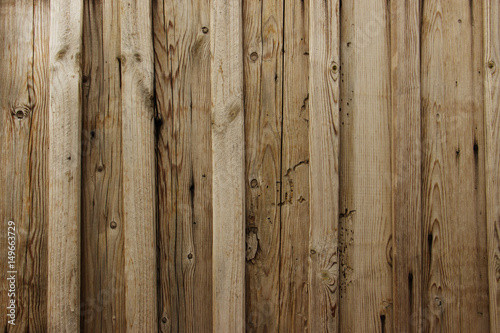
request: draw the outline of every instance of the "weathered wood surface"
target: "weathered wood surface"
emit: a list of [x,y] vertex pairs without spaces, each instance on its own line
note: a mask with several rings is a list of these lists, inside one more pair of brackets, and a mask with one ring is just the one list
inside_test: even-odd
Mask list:
[[392,126],[392,209],[393,243],[392,256],[393,278],[393,298],[394,332],[421,332],[423,328],[421,322],[422,266],[421,181],[421,129],[420,96],[420,25],[421,19],[420,4],[417,0],[412,2],[392,1],[390,9],[391,41],[391,88]]
[[213,192],[213,332],[243,332],[245,328],[245,240],[244,219],[245,215],[244,150],[244,122],[242,38],[242,11],[241,2],[237,0],[211,0],[211,94],[212,108],[211,112]]
[[424,1],[422,11],[421,48],[422,146],[422,216],[424,244],[423,249],[423,304],[422,325],[426,330],[447,332],[464,331],[486,332],[489,328],[487,288],[487,263],[485,209],[483,105],[482,77],[484,73],[481,23],[483,14],[481,2],[445,1]]
[[486,198],[487,240],[489,296],[490,331],[495,332],[500,331],[500,282],[499,278],[500,266],[500,168],[500,82],[498,68],[500,61],[500,2],[496,0],[485,0],[483,4],[484,8],[484,53],[480,69],[484,74],[484,91],[485,97],[484,101],[485,121],[484,125],[485,137],[485,155],[486,159],[485,168]]
[[167,0],[153,2],[153,10],[157,121],[158,229],[159,263],[159,311],[161,332],[208,332],[212,330],[212,171],[210,106],[211,101],[210,88],[210,2],[198,1],[179,2]]
[[121,124],[122,150],[123,213],[125,273],[125,310],[127,331],[138,332],[154,332],[158,331],[157,314],[157,273],[156,250],[156,205],[155,146],[154,73],[154,62],[152,32],[152,3],[133,0],[120,1],[120,17],[121,49],[120,58],[121,74],[122,120]]
[[81,155],[81,59],[83,1],[61,1],[50,3],[50,101],[48,121],[49,127],[49,156],[48,175],[49,181],[48,202],[48,332],[78,332],[80,320],[80,259]]

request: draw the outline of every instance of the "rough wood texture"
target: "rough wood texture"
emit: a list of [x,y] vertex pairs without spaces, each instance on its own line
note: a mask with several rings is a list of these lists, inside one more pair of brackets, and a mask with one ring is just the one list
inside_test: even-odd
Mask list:
[[245,81],[245,117],[246,189],[246,331],[259,332],[275,332],[279,330],[278,323],[280,302],[279,298],[280,226],[281,152],[282,108],[283,60],[283,4],[281,0],[243,1],[244,48],[243,52]]
[[342,3],[341,20],[341,106],[340,118],[341,122],[340,219],[339,255],[340,259],[340,330],[356,332],[391,332],[393,320],[392,311],[392,276],[390,251],[392,230],[391,209],[391,162],[390,57],[389,12],[387,0],[365,0],[361,1]]
[[338,332],[339,316],[339,272],[338,249],[339,195],[339,157],[340,153],[339,138],[340,134],[339,113],[340,42],[339,25],[340,10],[338,0],[326,1],[310,0],[310,21],[309,54],[310,64],[309,68],[310,114],[309,118],[310,186],[309,279],[309,332]]
[[309,108],[308,78],[309,34],[309,1],[294,0],[284,2],[283,95],[282,174],[281,213],[280,278],[280,304],[279,327],[282,332],[302,332],[307,330],[308,324],[308,269],[309,247],[309,142],[308,138]]
[[212,165],[210,121],[210,4],[206,1],[185,1],[159,0],[154,2],[154,36],[157,120],[158,223],[159,265],[159,323],[161,332],[210,332],[212,328]]
[[485,206],[484,161],[483,103],[482,82],[483,65],[482,46],[482,13],[481,2],[448,1],[435,0],[423,2],[423,9],[421,57],[422,133],[422,206],[424,246],[423,251],[423,326],[426,330],[449,332],[463,331],[486,332],[489,328],[487,289],[487,266]]
[[0,239],[0,248],[6,250],[0,259],[3,281],[8,277],[7,270],[7,221],[16,222],[16,262],[15,267],[17,271],[16,314],[15,326],[7,325],[8,284],[3,282],[0,300],[2,307],[0,313],[0,329],[6,332],[47,331],[47,229],[47,207],[48,185],[47,172],[48,102],[48,66],[49,58],[48,51],[49,7],[47,3],[42,1],[1,1],[0,6],[1,27],[0,32],[0,44],[2,48],[0,55],[0,75],[3,79],[0,91],[0,141],[1,145],[0,164],[0,183],[2,195],[0,201],[0,216],[3,228]]
[[121,137],[120,43],[119,0],[84,1],[83,51],[82,104],[83,111],[82,134],[82,283],[81,300],[82,332],[123,332],[125,328],[124,268],[121,169],[122,171]]
[[61,1],[50,3],[50,98],[49,121],[49,162],[48,241],[48,332],[78,332],[80,319],[80,212],[81,154],[81,58],[83,1]]
[[155,162],[154,109],[154,62],[152,32],[152,3],[133,0],[125,0],[120,2],[121,50],[122,126],[123,217],[125,270],[125,310],[127,330],[142,332],[155,332],[159,329],[157,323],[156,222]]
[[393,258],[393,298],[394,332],[421,332],[421,300],[422,284],[421,259],[422,247],[421,200],[421,128],[420,105],[420,41],[419,37],[421,17],[419,1],[408,2],[404,1],[392,1],[390,22],[391,30],[391,85],[392,127],[392,180]]
[[244,288],[245,261],[244,216],[245,212],[244,155],[244,128],[242,34],[242,8],[239,0],[211,0],[211,82],[212,110],[211,114],[212,130],[213,188],[213,332],[241,332],[245,329]]
[[484,90],[485,129],[486,185],[486,207],[487,229],[488,271],[489,289],[490,332],[500,332],[500,204],[500,88],[500,82],[498,68],[500,61],[500,2],[496,0],[486,0],[483,2],[484,10],[484,55],[481,70],[484,74],[485,81]]

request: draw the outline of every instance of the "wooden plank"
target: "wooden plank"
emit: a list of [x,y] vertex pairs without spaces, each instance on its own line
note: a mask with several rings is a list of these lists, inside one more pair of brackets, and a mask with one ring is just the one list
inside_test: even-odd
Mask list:
[[[2,50],[0,57],[0,73],[4,80],[0,95],[0,140],[1,144],[0,165],[0,187],[3,194],[0,200],[0,216],[5,229],[0,240],[0,248],[8,250],[8,221],[14,221],[16,238],[14,269],[7,269],[8,255],[3,256],[0,261],[5,270],[2,274],[2,290],[0,298],[1,304],[5,305],[0,312],[0,326],[2,331],[11,332],[21,332],[29,330],[40,331],[47,331],[47,300],[45,291],[47,287],[47,206],[47,153],[46,149],[48,112],[48,33],[49,26],[48,3],[36,1],[3,1],[0,5],[1,26],[0,31],[0,43]],[[10,298],[7,294],[9,287],[7,270],[16,271],[16,304],[14,326],[7,323],[10,319],[7,308]]]
[[81,152],[80,140],[81,136],[81,57],[83,1],[62,1],[50,3],[50,100],[49,123],[49,191],[48,214],[48,332],[78,332],[80,320],[80,212]]
[[283,1],[279,0],[243,2],[244,49],[245,109],[246,187],[246,329],[253,332],[274,332],[279,330],[279,268],[280,230],[281,146],[283,63]]
[[308,293],[309,221],[309,142],[308,134],[309,114],[308,58],[309,54],[309,1],[294,0],[284,2],[283,92],[282,167],[281,214],[280,283],[280,306],[279,329],[284,332],[302,332],[308,329],[308,306],[309,298]]
[[340,119],[341,123],[340,218],[339,256],[340,260],[340,330],[356,332],[391,332],[393,320],[392,309],[392,275],[390,254],[392,229],[391,210],[391,156],[390,61],[389,9],[387,1],[381,0],[374,1],[367,0],[355,2],[343,2],[341,9],[341,106]]
[[146,3],[134,0],[125,0],[120,3],[121,53],[122,130],[123,213],[125,272],[125,310],[127,330],[147,332],[155,332],[159,329],[157,323],[156,234],[155,147],[154,121],[155,117],[154,106],[154,62],[152,32],[152,7],[150,2]]
[[421,15],[419,2],[392,1],[390,22],[391,30],[391,96],[392,118],[392,198],[393,248],[392,252],[393,266],[393,298],[394,332],[421,332],[421,306],[422,284],[421,268],[422,238],[421,209],[421,128],[420,105],[420,29]]
[[340,151],[339,140],[340,132],[339,115],[340,39],[339,22],[340,9],[338,0],[324,1],[311,0],[310,3],[309,72],[310,110],[309,137],[310,165],[310,224],[309,241],[310,251],[309,264],[309,331],[314,332],[338,332],[339,318],[339,272],[338,249],[339,195],[339,155]]
[[85,1],[84,6],[83,47],[83,81],[82,159],[82,281],[81,302],[82,330],[92,332],[121,332],[125,330],[125,301],[123,241],[122,196],[121,170],[122,166],[121,145],[121,102],[120,77],[120,39],[119,2],[115,0],[102,0],[100,1]]
[[156,98],[158,115],[157,128],[158,219],[159,261],[159,298],[160,332],[210,332],[212,328],[212,168],[210,110],[211,101],[210,84],[210,3],[206,1],[191,1],[186,2],[153,1]]
[[427,243],[423,247],[423,326],[426,330],[451,332],[456,331],[486,332],[489,328],[487,289],[487,266],[484,167],[484,123],[482,82],[483,64],[482,29],[482,2],[447,1],[424,1],[422,12],[421,60],[422,132],[422,200],[423,236]]
[[488,262],[489,300],[490,332],[500,331],[500,282],[499,277],[500,265],[500,165],[500,77],[497,70],[500,59],[500,0],[485,0],[483,4],[484,10],[483,14],[484,36],[484,60],[481,67],[484,74],[484,90],[485,97],[484,101],[485,121],[484,127],[485,133],[486,199],[487,242]]
[[213,331],[218,332],[242,332],[245,328],[244,288],[245,260],[244,225],[245,201],[244,168],[244,115],[243,92],[242,27],[242,11],[241,2],[237,0],[212,0],[211,5],[211,47],[212,145],[213,171]]

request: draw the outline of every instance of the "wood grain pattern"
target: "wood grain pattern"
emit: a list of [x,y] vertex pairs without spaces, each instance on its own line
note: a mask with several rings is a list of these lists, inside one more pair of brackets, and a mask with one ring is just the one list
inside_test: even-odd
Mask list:
[[489,299],[490,332],[500,331],[500,222],[500,110],[500,82],[497,64],[500,62],[500,2],[496,0],[487,0],[483,2],[484,28],[484,56],[481,70],[484,74],[484,93],[485,145],[486,171],[485,175],[486,183],[486,208],[488,265]]
[[7,278],[7,251],[0,259],[3,268],[0,301],[3,305],[0,314],[0,329],[6,332],[47,331],[47,236],[47,156],[48,152],[46,148],[49,97],[48,76],[48,30],[50,25],[49,8],[46,2],[36,1],[3,1],[0,5],[0,16],[2,20],[0,31],[0,44],[2,48],[0,55],[0,74],[4,80],[0,92],[0,140],[1,144],[0,165],[0,189],[2,194],[0,201],[0,216],[4,230],[0,239],[0,248],[7,250],[7,221],[14,221],[16,225],[16,312],[15,326],[7,324],[7,305],[9,300]]
[[482,2],[447,1],[435,0],[423,2],[422,41],[421,51],[422,139],[422,198],[423,236],[426,243],[423,247],[423,326],[426,330],[447,332],[462,331],[484,332],[489,330],[488,301],[484,296],[487,292],[487,266],[485,207],[484,160],[484,123],[482,81],[483,66],[482,45]]
[[283,95],[282,166],[281,220],[280,271],[280,304],[279,329],[285,332],[302,332],[307,330],[308,324],[308,304],[309,300],[308,291],[309,225],[309,148],[308,132],[309,120],[309,86],[308,82],[309,44],[309,1],[294,0],[284,2]]
[[340,330],[355,332],[391,332],[393,320],[392,305],[392,276],[390,252],[392,228],[391,211],[391,164],[390,53],[389,10],[385,0],[342,3],[341,14],[341,110],[340,114],[341,128],[340,209],[341,213],[340,222]]
[[159,264],[159,311],[161,332],[210,332],[212,328],[212,166],[210,108],[211,103],[210,84],[210,3],[205,1],[192,1],[182,2],[165,0],[154,2],[154,36],[157,119],[158,224]]
[[310,19],[309,56],[310,64],[309,68],[310,114],[309,121],[310,181],[310,220],[309,243],[310,248],[309,267],[309,331],[314,332],[338,332],[339,318],[339,272],[338,249],[339,203],[339,162],[340,148],[339,144],[340,130],[339,116],[340,38],[340,10],[338,1],[324,1],[310,0]]
[[213,193],[213,332],[242,332],[245,328],[245,302],[244,287],[245,261],[244,216],[245,212],[244,155],[244,123],[242,37],[242,8],[239,0],[211,0],[211,82],[212,110],[211,114],[212,130]]
[[125,302],[122,203],[122,189],[121,172],[122,168],[121,139],[120,35],[119,4],[118,0],[103,0],[99,1],[85,1],[84,6],[82,101],[83,116],[82,129],[82,253],[81,261],[82,269],[81,309],[82,323],[81,327],[83,332],[123,332],[125,328]]
[[243,39],[244,43],[243,56],[244,62],[245,98],[246,210],[246,330],[253,332],[275,332],[279,330],[278,323],[280,302],[279,297],[279,261],[280,239],[281,153],[283,60],[283,2],[280,0],[243,2]]
[[422,235],[421,210],[421,126],[420,103],[420,27],[421,17],[419,1],[408,2],[402,1],[392,1],[390,22],[391,30],[391,96],[392,118],[392,202],[393,236],[392,262],[393,268],[393,298],[394,332],[422,332],[421,315],[422,273],[421,271]]
[[62,1],[50,3],[50,95],[49,124],[49,160],[48,239],[48,332],[78,332],[80,320],[80,202],[81,168],[81,57],[83,1]]
[[122,128],[123,215],[125,270],[125,310],[127,331],[154,332],[158,330],[157,315],[156,232],[155,147],[154,122],[155,118],[154,105],[154,62],[152,32],[152,3],[133,0],[120,1],[121,53],[120,62],[121,66]]

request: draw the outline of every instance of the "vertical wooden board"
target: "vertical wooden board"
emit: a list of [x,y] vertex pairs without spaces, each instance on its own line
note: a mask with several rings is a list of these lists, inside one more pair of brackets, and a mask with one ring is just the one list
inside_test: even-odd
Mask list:
[[310,181],[310,221],[309,244],[310,248],[309,289],[309,332],[338,332],[339,316],[339,273],[338,250],[339,194],[339,157],[340,149],[339,142],[340,130],[339,117],[340,37],[339,33],[340,15],[339,1],[325,1],[311,0],[310,5],[309,70],[310,112],[309,121]]
[[393,233],[393,298],[394,332],[422,332],[421,313],[422,278],[421,273],[422,235],[421,212],[421,128],[420,105],[420,27],[421,17],[419,1],[410,2],[400,1],[392,1],[390,22],[391,30],[391,96],[392,118],[392,199]]
[[125,310],[127,330],[134,331],[155,332],[159,329],[157,324],[156,234],[156,205],[155,178],[154,89],[152,25],[152,7],[150,2],[146,3],[134,0],[123,0],[120,4],[121,49],[122,129],[123,214],[125,270]]
[[278,332],[279,305],[279,275],[281,160],[282,79],[283,17],[283,1],[279,0],[264,1],[247,1],[243,3],[243,22],[245,99],[246,207],[246,330],[254,332]]
[[81,302],[82,330],[86,332],[123,332],[125,327],[124,270],[121,171],[121,102],[120,77],[120,38],[119,5],[118,0],[103,0],[101,1],[85,1],[84,6],[83,47],[83,73],[82,82],[83,86],[82,159],[82,279]]
[[212,147],[213,169],[213,331],[218,332],[242,332],[245,328],[244,292],[245,272],[244,214],[245,210],[244,159],[244,124],[242,38],[242,11],[241,2],[237,0],[212,0],[211,5],[211,45]]
[[80,134],[81,130],[81,57],[83,1],[62,1],[50,3],[50,98],[49,121],[49,184],[48,223],[49,227],[48,240],[48,332],[78,332],[80,319],[80,206],[81,160]]
[[423,328],[432,331],[487,331],[489,327],[487,291],[487,265],[485,209],[484,166],[483,100],[481,72],[482,56],[482,2],[446,1],[435,0],[423,2],[422,42],[421,51],[422,139],[422,196],[423,236],[427,243],[423,247]]
[[[47,287],[47,232],[45,227],[47,222],[47,152],[46,147],[48,112],[48,49],[49,7],[47,3],[36,1],[4,1],[0,6],[0,15],[2,22],[0,41],[2,47],[0,72],[5,81],[0,93],[0,102],[2,113],[0,117],[0,138],[2,152],[0,156],[2,197],[0,204],[0,214],[4,230],[0,242],[1,249],[8,250],[8,221],[15,222],[16,243],[15,248],[15,269],[9,269],[7,253],[1,260],[3,269],[1,299],[2,309],[0,319],[0,327],[7,332],[22,332],[28,329],[35,331],[43,331],[47,329],[47,301],[45,291]],[[9,287],[7,277],[9,271],[16,271],[16,304],[14,326],[6,323],[10,319],[6,308],[10,299],[7,294]]]
[[209,2],[190,1],[181,3],[173,1],[154,1],[154,36],[156,95],[158,118],[157,136],[158,212],[159,268],[159,300],[160,332],[207,332],[212,330],[212,201],[211,173],[212,165],[210,121],[210,15]]
[[500,255],[500,173],[500,81],[497,66],[500,61],[500,2],[496,0],[487,0],[483,2],[484,10],[484,59],[482,66],[485,81],[484,88],[485,131],[486,183],[486,204],[488,267],[489,293],[490,332],[500,331]]
[[280,271],[280,308],[279,327],[281,331],[288,332],[294,331],[299,332],[307,330],[308,324],[308,295],[309,219],[309,141],[308,137],[309,115],[308,67],[309,57],[309,1],[284,1],[283,94],[282,165],[281,216]]
[[391,162],[390,55],[389,10],[387,1],[372,1],[342,2],[341,13],[341,108],[340,117],[341,125],[340,212],[339,252],[340,264],[340,330],[356,332],[391,332],[393,320],[392,311],[392,278],[390,250],[392,229],[391,210]]

